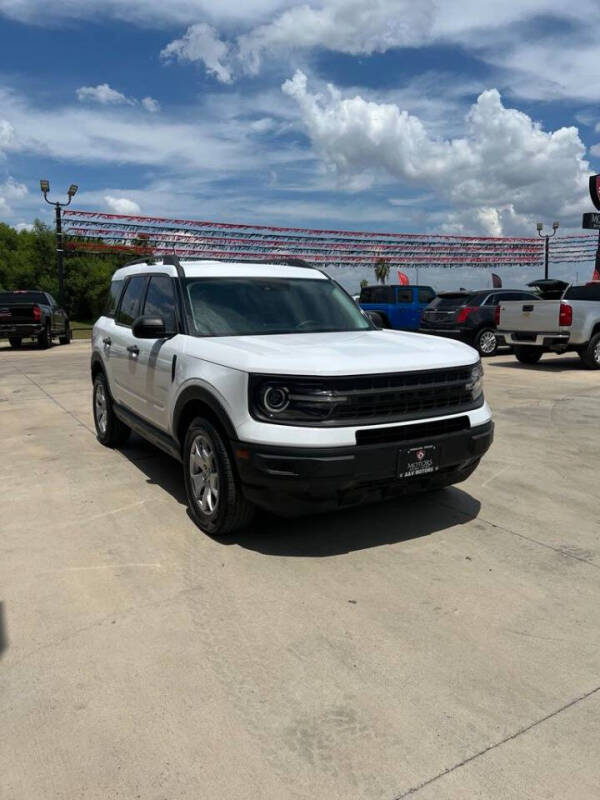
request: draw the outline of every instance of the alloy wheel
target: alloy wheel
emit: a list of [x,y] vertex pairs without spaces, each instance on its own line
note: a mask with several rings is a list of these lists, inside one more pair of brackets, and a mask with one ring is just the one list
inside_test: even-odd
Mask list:
[[199,509],[203,514],[211,516],[216,513],[219,501],[219,472],[213,444],[209,436],[205,433],[200,433],[194,439],[190,450],[189,467],[189,473],[194,499]]

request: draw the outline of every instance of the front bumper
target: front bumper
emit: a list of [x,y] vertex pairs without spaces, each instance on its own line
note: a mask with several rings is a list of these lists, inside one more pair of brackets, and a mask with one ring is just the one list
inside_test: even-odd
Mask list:
[[[388,441],[378,444],[331,448],[288,448],[231,442],[245,496],[257,505],[285,516],[329,510],[365,502],[382,500],[396,495],[425,490],[460,482],[470,475],[480,459],[490,446],[493,439],[493,421],[482,425],[448,434],[397,441]],[[408,448],[430,445],[437,445],[439,456],[439,470],[426,475],[409,478],[398,478],[400,453]]]

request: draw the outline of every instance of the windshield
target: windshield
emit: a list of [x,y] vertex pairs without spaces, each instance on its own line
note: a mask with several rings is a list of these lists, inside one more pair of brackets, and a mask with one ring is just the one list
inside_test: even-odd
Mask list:
[[322,279],[240,278],[190,278],[185,281],[197,336],[220,336],[368,330],[372,327],[351,298],[334,282]]
[[47,300],[44,294],[40,292],[30,291],[16,291],[12,292],[0,292],[0,304],[25,303],[38,303],[47,304]]

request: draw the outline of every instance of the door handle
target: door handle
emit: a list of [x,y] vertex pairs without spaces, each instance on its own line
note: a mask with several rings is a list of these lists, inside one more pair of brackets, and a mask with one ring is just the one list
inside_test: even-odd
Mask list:
[[111,346],[112,342],[110,337],[106,337],[102,339],[104,345],[108,347]]
[[126,348],[129,353],[135,355],[139,354],[139,349],[137,345],[131,345]]

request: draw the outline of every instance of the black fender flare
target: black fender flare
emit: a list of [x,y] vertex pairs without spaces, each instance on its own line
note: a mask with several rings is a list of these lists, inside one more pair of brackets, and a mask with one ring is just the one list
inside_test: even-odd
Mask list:
[[192,385],[183,390],[178,398],[174,408],[172,434],[179,442],[178,432],[182,414],[185,408],[190,401],[199,401],[206,405],[216,416],[230,439],[236,439],[237,435],[233,424],[227,413],[218,399],[209,391],[203,387],[198,385]]

